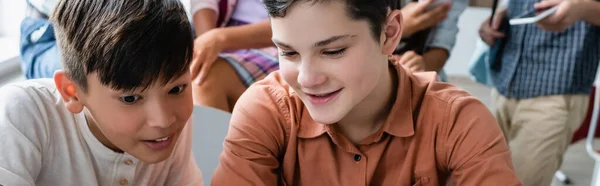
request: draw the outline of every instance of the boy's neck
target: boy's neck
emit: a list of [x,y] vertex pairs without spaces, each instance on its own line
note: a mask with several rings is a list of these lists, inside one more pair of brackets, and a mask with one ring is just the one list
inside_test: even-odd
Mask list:
[[98,127],[90,112],[86,109],[84,111],[86,122],[90,131],[97,140],[106,147],[115,152],[119,153],[123,153],[123,151],[118,148],[112,143],[107,139]]
[[360,103],[355,106],[343,119],[338,122],[338,128],[352,143],[357,144],[367,137],[377,132],[385,122],[391,110],[396,98],[398,83],[398,79],[397,72],[394,66],[390,66],[383,76],[381,80],[372,92]]

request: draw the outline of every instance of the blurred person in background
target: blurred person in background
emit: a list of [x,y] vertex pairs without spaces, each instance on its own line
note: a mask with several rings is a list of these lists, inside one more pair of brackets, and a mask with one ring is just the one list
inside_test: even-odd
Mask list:
[[[600,59],[600,2],[588,0],[509,0],[508,6],[500,7],[493,21],[488,19],[481,25],[479,33],[483,41],[491,46],[502,40],[504,45],[498,45],[503,52],[491,62],[491,77],[495,86],[492,92],[492,99],[494,103],[494,113],[510,146],[515,167],[518,175],[525,185],[538,186],[549,186],[555,173],[561,165],[562,159],[573,134],[583,121],[587,108],[589,96]],[[514,25],[507,26],[506,21],[529,11],[542,11],[558,5],[558,10],[548,17],[534,24]]]
[[443,68],[450,55],[450,53],[455,45],[458,32],[458,20],[463,11],[465,10],[468,4],[468,0],[427,0],[420,2],[416,0],[401,0],[402,11],[405,27],[403,30],[403,37],[394,54],[393,60],[399,60],[399,63],[404,65],[408,69],[413,72],[428,71],[433,71],[438,72],[438,78],[443,81],[447,81],[447,77],[443,70]]
[[271,31],[268,14],[260,0],[191,0],[191,13],[193,17],[193,23],[196,33],[194,56],[191,68],[193,83],[194,100],[195,104],[207,106],[230,112],[240,95],[253,83],[263,78],[269,73],[278,69],[277,51],[271,40]]
[[26,18],[22,21],[20,30],[21,34],[20,39],[20,45],[21,67],[23,73],[27,79],[40,78],[49,78],[53,77],[54,72],[62,68],[60,58],[60,53],[57,45],[53,27],[47,16],[52,13],[57,3],[57,0],[41,0],[33,1],[27,0]]

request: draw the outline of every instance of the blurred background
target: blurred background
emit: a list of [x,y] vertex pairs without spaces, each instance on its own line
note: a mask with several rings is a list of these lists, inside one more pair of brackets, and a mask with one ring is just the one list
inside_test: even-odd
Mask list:
[[[449,78],[449,82],[465,89],[485,103],[489,108],[490,104],[490,88],[472,81],[468,72],[471,59],[476,46],[479,26],[491,13],[490,8],[493,0],[470,0],[470,4],[460,17],[458,24],[460,30],[456,40],[456,45],[451,52],[450,57],[444,68]],[[19,48],[19,32],[20,24],[25,16],[26,1],[22,0],[0,0],[0,86],[13,82],[21,81],[25,79],[20,67]],[[570,185],[589,185],[592,178],[592,172],[594,168],[594,161],[586,154],[583,141],[581,141],[571,145],[565,157],[565,160],[561,169],[569,177],[572,182]],[[559,186],[564,184],[555,179],[552,185]],[[184,0],[183,3],[189,7],[189,0]]]

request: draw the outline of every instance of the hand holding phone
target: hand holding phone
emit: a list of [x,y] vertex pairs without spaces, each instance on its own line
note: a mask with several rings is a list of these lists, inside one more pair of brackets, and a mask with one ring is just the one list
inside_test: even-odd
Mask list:
[[536,13],[536,10],[530,11],[525,13],[521,15],[516,18],[510,19],[509,23],[512,25],[530,24],[535,23],[553,14],[558,10],[558,6],[555,6],[536,15],[532,16],[532,15]]
[[579,21],[582,21],[584,17],[588,3],[593,1],[583,1],[561,0],[545,0],[535,4],[534,8],[538,10],[543,10],[551,8],[557,8],[556,12],[536,22],[537,26],[545,30],[550,31],[560,32],[565,30],[569,28]]

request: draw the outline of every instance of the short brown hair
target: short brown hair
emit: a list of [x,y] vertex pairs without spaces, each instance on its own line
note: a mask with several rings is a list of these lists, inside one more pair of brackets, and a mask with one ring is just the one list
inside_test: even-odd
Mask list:
[[327,3],[337,1],[345,3],[348,16],[354,20],[367,20],[370,25],[373,38],[378,41],[380,40],[380,36],[389,10],[400,10],[400,0],[262,0],[270,16],[276,18],[281,17],[285,17],[288,10],[294,3]]
[[97,72],[101,83],[114,89],[128,91],[140,88],[144,89],[158,81],[163,85],[176,78],[180,77],[188,71],[193,52],[193,40],[191,27],[182,4],[177,0],[60,0],[51,17],[52,22],[55,28],[58,45],[61,51],[64,70],[68,76],[86,91],[87,87],[87,74]]

